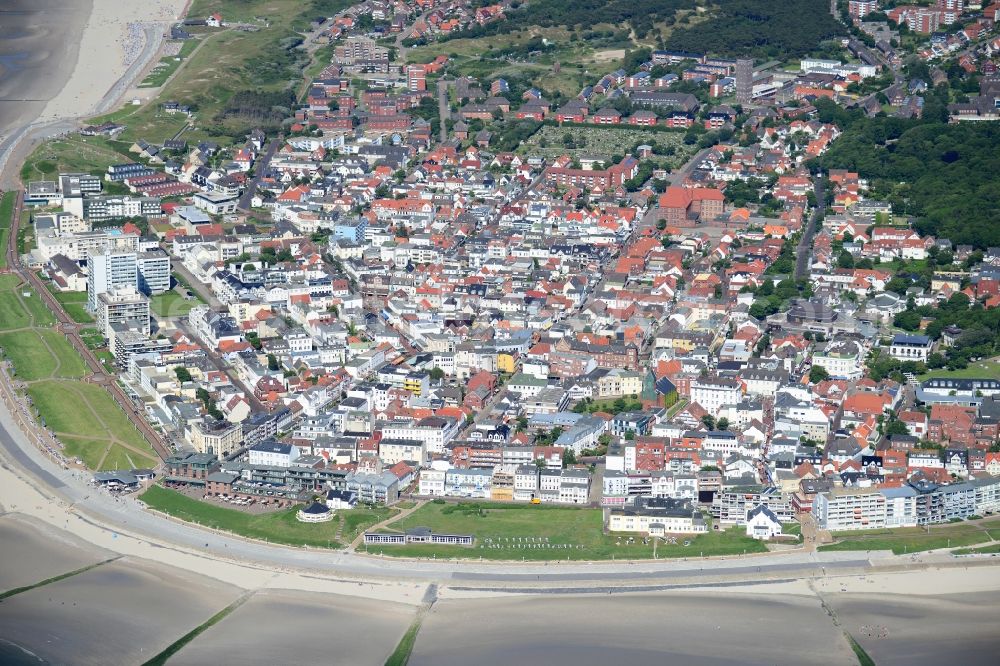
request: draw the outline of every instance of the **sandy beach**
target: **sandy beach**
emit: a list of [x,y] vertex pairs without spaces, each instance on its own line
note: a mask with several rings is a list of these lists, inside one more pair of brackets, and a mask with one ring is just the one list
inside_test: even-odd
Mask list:
[[57,0],[5,0],[0,25],[0,139],[10,134],[15,128],[32,122],[42,115],[51,99],[56,98],[65,87],[77,63],[80,49],[79,27],[87,22],[90,15],[93,0],[84,0],[68,3]]
[[0,186],[12,188],[20,185],[16,177],[7,167],[8,163],[18,164],[27,154],[33,142],[74,130],[79,119],[114,110],[130,88],[155,61],[169,27],[186,9],[188,0],[148,0],[124,2],[112,0],[5,0],[0,25]]
[[268,666],[281,663],[317,664],[324,663],[382,666],[413,619],[415,609],[401,605],[340,596],[284,590],[266,590],[257,593],[231,614],[199,636],[170,660],[171,665],[182,666],[226,662],[226,655],[239,654],[241,666]]
[[[122,2],[118,0],[91,0],[93,5],[82,34],[76,62],[71,64],[72,72],[62,89],[50,100],[38,118],[39,122],[83,116],[93,112],[103,112],[109,109],[99,107],[110,91],[130,69],[140,72],[159,48],[159,38],[182,13],[187,0],[145,0],[141,2]],[[122,94],[127,86],[123,85],[118,92]],[[147,44],[151,39],[157,42]]]
[[[0,567],[0,590],[7,590],[29,585],[115,557],[111,552],[93,546],[63,530],[55,529],[48,525],[35,523],[15,514],[5,514],[0,519],[0,541],[5,566]],[[9,563],[18,563],[14,567]]]
[[[691,665],[771,665],[775,664],[856,665],[857,661],[845,639],[829,619],[816,598],[791,595],[765,595],[686,592],[627,595],[582,596],[545,596],[484,600],[444,600],[437,603],[425,619],[410,662],[411,666],[475,664],[544,663],[553,666],[584,666],[617,663],[673,663]],[[476,642],[467,641],[470,627],[476,627]]]
[[240,596],[241,590],[204,577],[148,565],[138,560],[119,560],[89,570],[72,577],[10,597],[0,604],[0,635],[51,663],[91,664],[95,665],[141,663],[158,653],[179,637],[193,629]]

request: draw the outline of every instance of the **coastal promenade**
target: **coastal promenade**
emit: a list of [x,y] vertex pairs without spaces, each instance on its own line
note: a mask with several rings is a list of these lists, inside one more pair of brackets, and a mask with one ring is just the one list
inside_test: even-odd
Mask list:
[[90,473],[63,467],[42,454],[21,432],[6,405],[0,405],[0,454],[7,463],[0,472],[0,504],[30,512],[34,518],[71,531],[80,538],[125,555],[138,548],[145,556],[173,566],[183,565],[182,553],[212,560],[235,571],[267,569],[304,571],[353,580],[394,581],[404,580],[472,588],[526,588],[570,592],[604,586],[620,591],[677,586],[804,578],[892,569],[946,565],[953,561],[950,555],[925,554],[903,558],[883,552],[792,552],[712,559],[695,558],[587,563],[535,563],[417,560],[381,557],[350,552],[278,546],[242,539],[157,515],[145,509],[140,501],[129,497],[116,498],[86,484]]

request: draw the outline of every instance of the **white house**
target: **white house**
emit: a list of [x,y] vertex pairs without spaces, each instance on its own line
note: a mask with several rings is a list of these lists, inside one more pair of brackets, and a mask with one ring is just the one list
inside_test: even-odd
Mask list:
[[760,504],[756,507],[748,511],[747,516],[746,534],[750,537],[757,539],[767,540],[782,535],[782,524],[775,514],[765,504]]

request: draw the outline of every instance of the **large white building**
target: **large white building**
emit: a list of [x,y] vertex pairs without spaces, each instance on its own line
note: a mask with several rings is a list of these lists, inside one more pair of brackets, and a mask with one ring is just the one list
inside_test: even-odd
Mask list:
[[133,251],[119,251],[111,249],[95,248],[88,256],[88,273],[87,286],[89,311],[96,312],[100,295],[120,287],[127,287],[136,288],[138,284],[138,268],[137,253]]
[[163,293],[171,289],[171,265],[169,255],[161,249],[157,249],[137,254],[138,287],[141,292],[151,295]]
[[853,340],[835,340],[830,342],[821,350],[813,354],[812,365],[824,368],[832,378],[837,379],[855,380],[860,378],[863,373],[864,350],[859,343]]
[[691,402],[697,403],[710,414],[715,416],[723,406],[738,404],[742,398],[742,388],[739,382],[732,379],[717,377],[704,377],[692,382],[690,391],[691,395]]
[[301,456],[300,449],[295,445],[274,441],[266,441],[255,445],[248,450],[248,461],[250,465],[257,465],[279,467],[290,467],[293,461]]

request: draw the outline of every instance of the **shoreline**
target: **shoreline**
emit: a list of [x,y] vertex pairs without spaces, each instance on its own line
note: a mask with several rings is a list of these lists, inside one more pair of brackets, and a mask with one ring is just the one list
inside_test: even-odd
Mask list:
[[[121,3],[116,0],[92,0],[91,10],[78,40],[70,75],[57,93],[47,100],[40,114],[29,122],[10,128],[0,141],[0,189],[11,190],[21,187],[19,167],[39,142],[77,130],[84,119],[109,112],[119,105],[140,76],[150,67],[161,50],[169,26],[187,13],[191,0],[152,0],[142,3]],[[141,49],[135,41],[141,33],[142,37]]]

